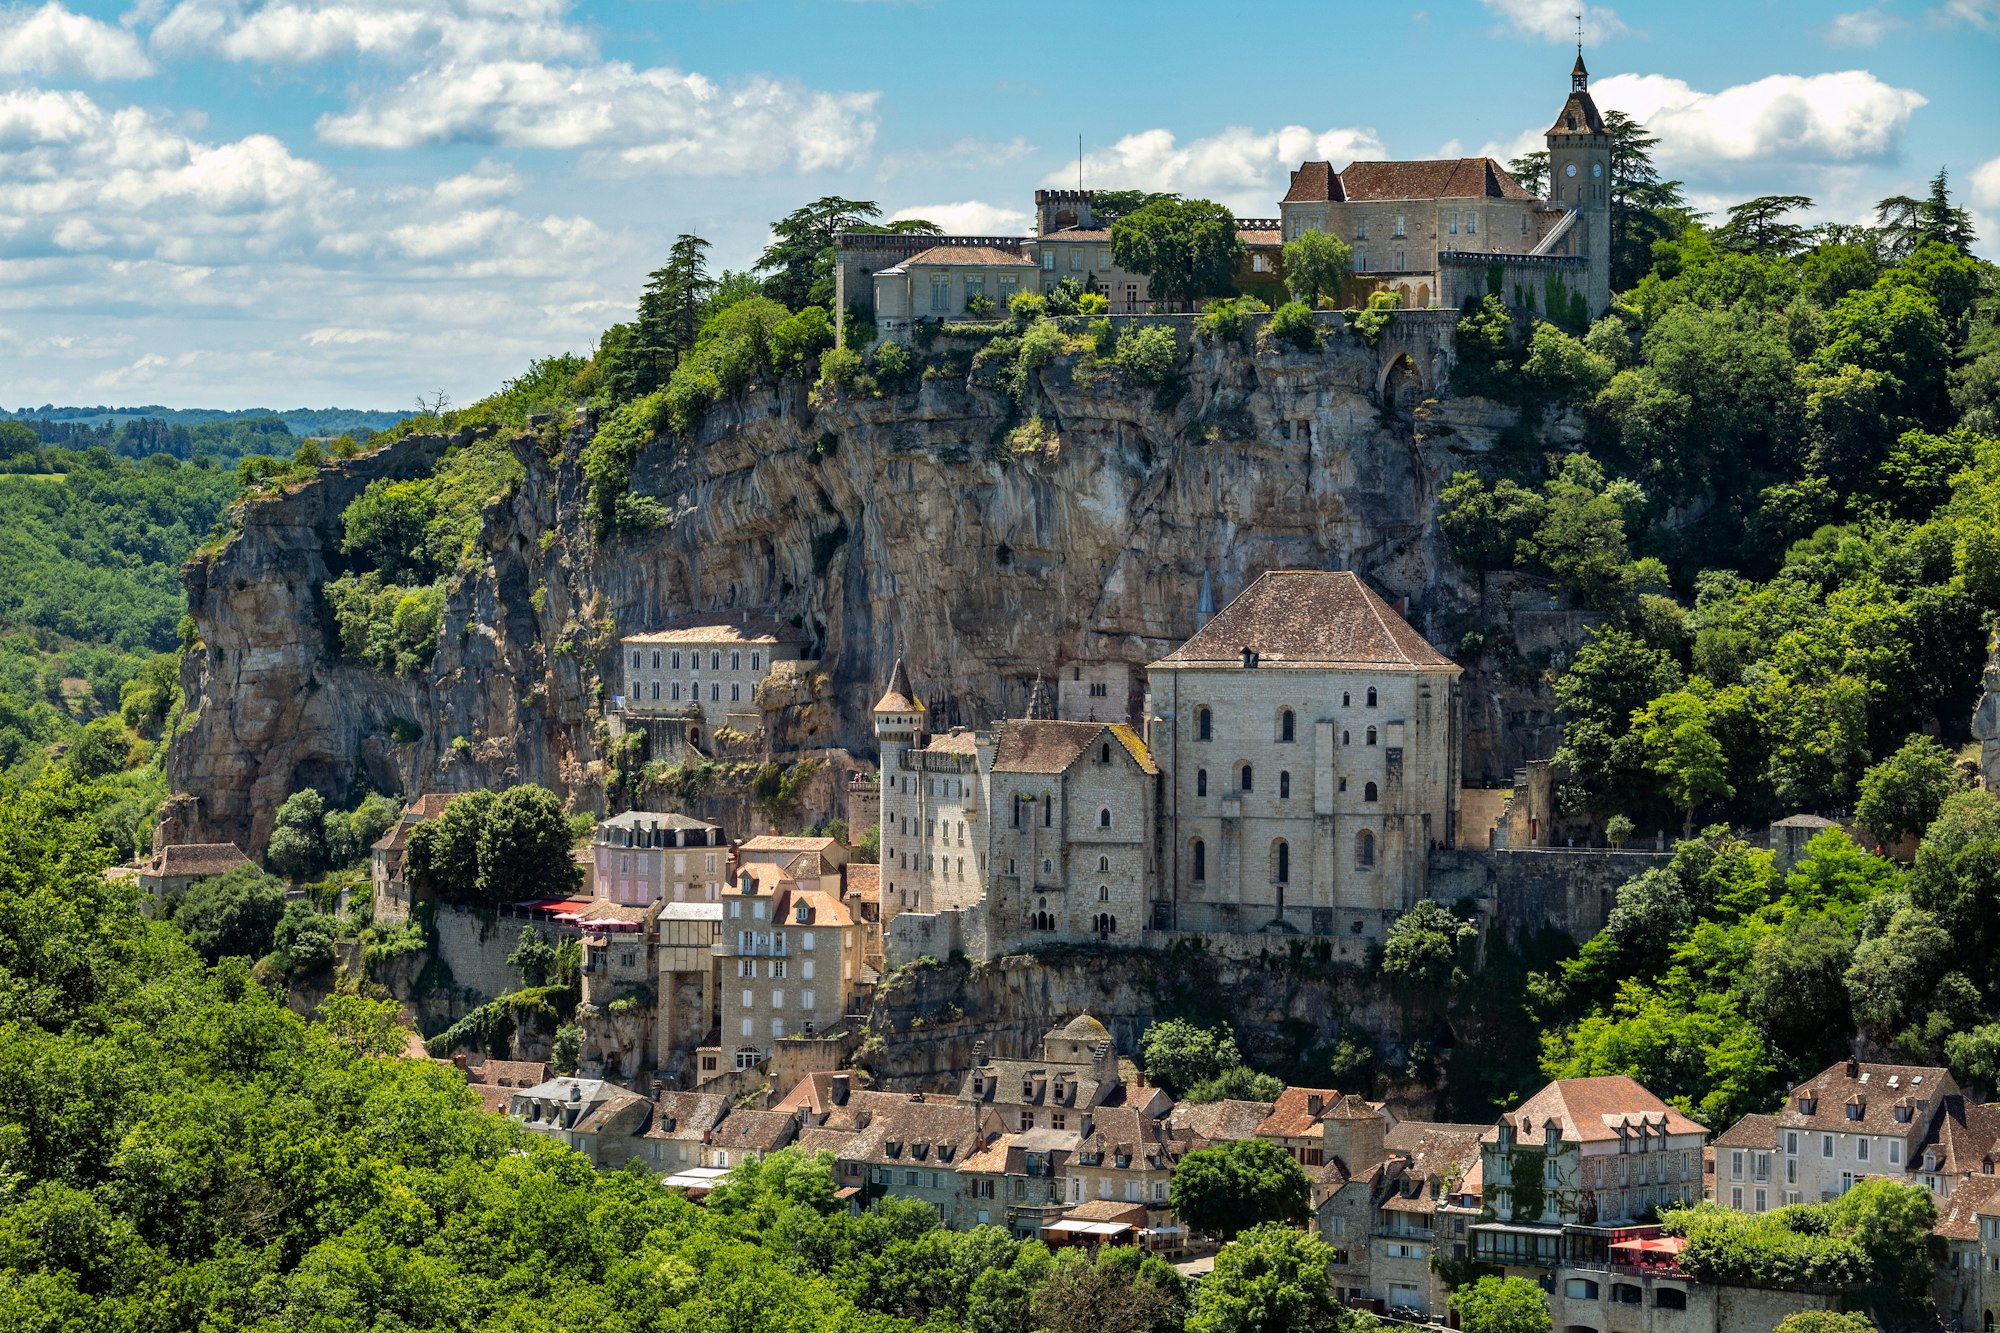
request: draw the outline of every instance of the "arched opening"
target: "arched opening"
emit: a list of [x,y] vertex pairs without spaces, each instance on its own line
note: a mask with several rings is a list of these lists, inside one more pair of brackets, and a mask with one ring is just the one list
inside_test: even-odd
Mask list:
[[1108,873],[1109,867],[1109,860],[1108,856],[1102,855],[1098,859],[1098,869],[1100,873]]
[[1278,794],[1280,799],[1289,799],[1291,792],[1290,776],[1289,771],[1281,771],[1279,775],[1279,789]]
[[1100,885],[1098,889],[1098,902],[1109,902],[1109,890],[1107,885]]
[[1049,932],[1054,930],[1054,918],[1052,914],[1046,911],[1037,911],[1033,917],[1033,928],[1039,931]]
[[1281,712],[1279,722],[1279,742],[1284,743],[1293,743],[1295,739],[1295,713],[1290,709],[1286,709]]
[[1342,730],[1342,745],[1345,746],[1351,744],[1351,733],[1346,730]]
[[1093,918],[1093,932],[1101,936],[1108,936],[1116,931],[1116,920],[1114,915],[1106,913],[1100,913]]
[[1198,838],[1192,841],[1190,847],[1191,878],[1195,881],[1204,881],[1206,877],[1206,850],[1204,841]]
[[1109,829],[1112,825],[1112,817],[1109,808],[1101,808],[1098,817],[1098,827],[1101,829]]
[[[1045,794],[1042,799],[1042,812],[1043,816],[1042,823],[1044,827],[1052,827],[1053,803],[1051,795]],[[1373,743],[1371,731],[1371,744]]]
[[1363,799],[1365,803],[1374,803],[1378,801],[1378,787],[1375,782],[1371,781],[1365,784],[1364,788]]
[[1378,705],[1378,694],[1375,687],[1371,687],[1367,690],[1366,697],[1366,707],[1373,708]]
[[1254,787],[1254,771],[1252,765],[1246,763],[1241,766],[1239,777],[1239,791],[1246,793],[1253,791]]
[[1355,841],[1355,864],[1362,868],[1372,868],[1375,863],[1375,838],[1371,831],[1364,829],[1357,833]]
[[1196,797],[1206,797],[1208,793],[1208,776],[1205,769],[1198,769],[1196,777]]
[[690,746],[698,748],[702,741],[701,730],[698,726],[690,726],[688,732],[688,738]]
[[1099,763],[1108,764],[1111,759],[1110,747],[1108,742],[1101,744]]
[[1378,743],[1377,730],[1375,727],[1371,726],[1366,729],[1366,745],[1373,746]]
[[1273,846],[1273,879],[1280,884],[1288,883],[1290,876],[1289,849],[1288,843],[1282,839],[1276,841]]
[[1200,741],[1209,741],[1212,736],[1212,719],[1210,710],[1205,706],[1197,710],[1196,719],[1196,739]]
[[1415,291],[1415,308],[1428,308],[1431,303],[1431,294],[1427,283],[1420,282]]

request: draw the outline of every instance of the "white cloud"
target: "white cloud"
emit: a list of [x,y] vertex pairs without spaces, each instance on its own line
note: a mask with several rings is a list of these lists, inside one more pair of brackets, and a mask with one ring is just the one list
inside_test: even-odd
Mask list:
[[452,142],[588,152],[591,165],[618,171],[716,175],[768,170],[790,163],[805,171],[851,165],[866,158],[874,142],[876,93],[814,90],[794,79],[752,75],[723,84],[695,72],[603,59],[593,33],[569,19],[570,0],[179,0],[152,32],[160,51],[204,51],[259,67],[356,58],[398,80],[385,88],[357,87],[346,110],[319,118],[318,135],[342,146],[392,150]]
[[1003,142],[992,142],[967,136],[942,147],[909,149],[887,154],[881,159],[876,172],[877,179],[884,181],[907,175],[934,175],[945,171],[968,170],[987,170],[1030,156],[1036,149],[1023,137],[1018,136]]
[[1975,168],[1969,177],[1971,198],[1976,205],[1987,210],[2000,211],[2000,157],[1995,157]]
[[0,74],[77,75],[97,79],[136,78],[150,73],[152,66],[133,34],[92,18],[77,14],[52,0],[37,8],[11,7],[0,10]]
[[421,71],[393,91],[317,123],[322,138],[347,146],[402,150],[422,143],[465,142],[549,149],[593,149],[599,162],[627,169],[710,175],[774,168],[790,160],[803,170],[850,165],[865,157],[873,142],[875,93],[818,93],[788,79],[752,78],[726,88],[698,75],[663,68],[641,69],[616,61],[587,66],[553,66],[530,61],[497,61],[469,67]]
[[[1155,129],[1128,135],[1106,149],[1085,154],[1086,182],[1096,188],[1126,188],[1173,192],[1222,201],[1243,216],[1272,216],[1289,180],[1288,173],[1306,160],[1328,160],[1341,167],[1353,159],[1386,157],[1383,143],[1373,129],[1340,128],[1318,132],[1296,125],[1262,133],[1238,126],[1181,144],[1170,130]],[[1042,183],[1048,187],[1074,186],[1074,169],[1066,166],[1050,173]]]
[[1600,81],[1594,89],[1600,106],[1619,109],[1639,120],[1661,140],[1656,157],[1665,169],[1699,168],[1706,164],[1782,159],[1795,164],[1805,162],[1840,163],[1891,159],[1900,151],[1912,114],[1928,100],[1916,91],[1889,86],[1864,69],[1811,76],[1775,75],[1712,93],[1696,90],[1682,80],[1656,75],[1620,74]]
[[1931,12],[1935,20],[1948,24],[1965,24],[1984,31],[2000,31],[2000,0],[1947,0]]
[[1504,19],[1511,28],[1524,35],[1547,41],[1569,42],[1577,39],[1577,14],[1582,14],[1585,41],[1595,41],[1629,32],[1629,28],[1612,8],[1586,5],[1580,8],[1571,0],[1480,0],[1486,7]]
[[936,223],[948,234],[995,236],[1025,234],[1031,218],[1027,211],[977,200],[922,205],[900,209],[889,216],[889,221],[921,219]]
[[1879,8],[1871,8],[1837,15],[1828,25],[1826,36],[1830,43],[1841,46],[1866,48],[1874,46],[1891,32],[1904,26],[1903,21]]

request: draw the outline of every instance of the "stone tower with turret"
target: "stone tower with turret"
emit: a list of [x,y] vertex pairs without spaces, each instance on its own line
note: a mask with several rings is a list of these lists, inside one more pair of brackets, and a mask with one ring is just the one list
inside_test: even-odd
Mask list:
[[903,836],[902,829],[921,829],[922,800],[909,772],[908,755],[923,746],[927,722],[926,706],[915,695],[903,659],[898,655],[886,691],[873,708],[874,728],[878,742],[881,797],[879,855],[884,919],[905,907],[917,906],[919,873],[908,870],[911,838]]
[[1593,316],[1610,307],[1611,235],[1610,202],[1612,141],[1604,121],[1589,91],[1589,77],[1579,44],[1569,96],[1546,135],[1549,156],[1548,195],[1551,202],[1574,211],[1575,219],[1570,224],[1566,252],[1588,259],[1584,290]]

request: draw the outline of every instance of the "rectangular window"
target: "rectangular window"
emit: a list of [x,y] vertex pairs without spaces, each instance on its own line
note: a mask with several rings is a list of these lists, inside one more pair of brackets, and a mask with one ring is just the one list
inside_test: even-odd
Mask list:
[[1108,271],[1112,269],[1113,265],[1112,253],[1108,249],[1098,252],[1097,268],[1101,271]]
[[785,1021],[781,1018],[775,1018],[771,1020],[771,1034],[773,1038],[782,1038],[785,1034]]
[[1799,1149],[1799,1131],[1786,1131],[1785,1140],[1785,1151],[1787,1155],[1794,1156],[1798,1155]]
[[1367,253],[1365,249],[1357,248],[1354,252],[1353,263],[1354,269],[1357,273],[1367,271]]
[[772,979],[783,979],[786,974],[786,961],[782,959],[774,959],[770,964],[770,975]]
[[1368,226],[1366,217],[1362,217],[1357,220],[1355,234],[1355,239],[1360,240],[1364,240],[1368,239]]
[[755,961],[750,959],[742,959],[739,963],[739,977],[745,979],[752,979],[755,975]]
[[1255,252],[1251,255],[1253,272],[1262,273],[1266,271],[1266,261],[1263,252]]
[[1744,1178],[1744,1152],[1740,1150],[1732,1150],[1730,1154],[1730,1179],[1739,1181]]
[[754,992],[748,989],[741,991],[741,1007],[747,1009],[754,1008]]
[[1768,1203],[1767,1189],[1762,1188],[1756,1188],[1753,1193],[1754,1211],[1760,1213],[1767,1210]]
[[1834,1140],[1830,1134],[1822,1134],[1821,1155],[1823,1159],[1831,1159],[1834,1155]]
[[1865,1162],[1869,1160],[1870,1154],[1870,1140],[1866,1137],[1861,1137],[1856,1140],[1856,1155],[1858,1161]]
[[754,1036],[753,1019],[745,1016],[741,1021],[741,1035],[746,1038]]
[[1897,1139],[1891,1139],[1888,1144],[1888,1162],[1892,1165],[1900,1165],[1902,1161],[1902,1153],[1903,1143]]
[[967,275],[964,280],[966,301],[970,303],[975,297],[984,295],[984,277],[980,275]]
[[931,310],[935,313],[945,313],[950,311],[950,281],[948,277],[940,276],[933,278],[931,284]]
[[781,989],[774,989],[771,993],[771,1006],[774,1008],[782,1008],[784,1005],[784,998],[785,992]]
[[1448,216],[1447,230],[1448,234],[1453,235],[1458,234],[1459,228],[1459,214],[1453,213]]
[[1398,214],[1395,218],[1393,233],[1394,237],[1402,237],[1406,235],[1405,215]]
[[[802,951],[813,951],[815,947],[815,933],[811,931],[803,931],[800,935],[801,947]],[[806,965],[810,968],[810,962]]]
[[816,1008],[815,998],[815,991],[808,989],[801,993],[801,1005],[802,1009],[810,1011]]
[[814,960],[810,959],[805,959],[802,963],[802,978],[809,981],[814,979]]
[[1070,262],[1069,266],[1072,271],[1082,271],[1083,267],[1084,254],[1081,249],[1073,248],[1070,253]]
[[1466,225],[1465,229],[1467,234],[1477,234],[1477,214],[1466,214]]
[[1013,296],[1018,292],[1019,278],[1012,275],[1002,275],[997,279],[998,296],[999,304],[1004,307],[1010,304]]

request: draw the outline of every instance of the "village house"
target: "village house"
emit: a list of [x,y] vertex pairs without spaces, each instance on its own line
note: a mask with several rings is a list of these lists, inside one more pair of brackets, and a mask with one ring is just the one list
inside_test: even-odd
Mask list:
[[778,664],[802,660],[802,644],[794,631],[758,611],[708,613],[680,618],[664,628],[623,636],[619,642],[624,671],[623,692],[612,699],[611,710],[629,722],[669,721],[686,724],[685,743],[698,748],[722,726],[747,736],[762,731],[762,715],[755,701],[756,689]]
[[[1201,1145],[1191,1135],[1177,1134],[1167,1120],[1128,1106],[1102,1106],[1084,1113],[1082,1132],[1064,1170],[1067,1198],[1074,1218],[1077,1204],[1113,1202],[1140,1210],[1138,1226],[1158,1232],[1174,1227],[1169,1206],[1169,1186],[1175,1167],[1186,1153]],[[1107,1220],[1093,1215],[1080,1220],[1099,1222]]]
[[1783,1194],[1773,1174],[1774,1145],[1777,1138],[1777,1117],[1751,1113],[1713,1139],[1706,1152],[1707,1199],[1738,1211],[1763,1212],[1781,1204]]
[[[722,941],[724,905],[720,902],[673,902],[661,904],[654,919],[655,959],[657,966],[655,1052],[661,1068],[670,1068],[709,1040],[719,1024],[721,958],[718,951]],[[711,1063],[700,1072],[712,1076],[719,1062],[713,1050],[705,1058]]]
[[1326,1121],[1344,1101],[1336,1090],[1287,1086],[1274,1104],[1270,1113],[1254,1132],[1255,1137],[1265,1139],[1284,1149],[1301,1165],[1310,1168],[1322,1165],[1326,1159]]
[[594,834],[592,852],[594,895],[621,904],[644,906],[657,902],[716,902],[728,870],[728,839],[721,825],[684,815],[635,811],[600,819]]
[[796,1137],[800,1127],[800,1117],[793,1112],[746,1109],[734,1109],[708,1134],[705,1149],[710,1167],[732,1168],[746,1161],[759,1160],[790,1145]]
[[976,306],[982,319],[1004,314],[1015,293],[1037,289],[1036,263],[1020,250],[1018,241],[1009,247],[958,242],[937,244],[873,274],[872,300],[878,332],[885,337],[907,337],[907,331],[916,320],[948,321],[966,318]]
[[1023,1132],[1040,1128],[1080,1134],[1092,1109],[1118,1101],[1155,1116],[1166,1116],[1172,1102],[1158,1089],[1134,1088],[1129,1102],[1111,1034],[1098,1020],[1084,1013],[1044,1035],[1040,1060],[994,1059],[983,1040],[973,1043],[973,1067],[963,1080],[958,1101],[993,1110],[1008,1131]]
[[1255,1136],[1257,1130],[1271,1115],[1276,1103],[1239,1099],[1225,1099],[1207,1103],[1177,1102],[1168,1114],[1168,1122],[1175,1133],[1189,1136],[1206,1146],[1221,1142],[1246,1140]]
[[[876,1101],[855,1121],[856,1129],[836,1152],[842,1169],[835,1178],[843,1184],[859,1175],[863,1207],[886,1195],[918,1199],[934,1208],[945,1225],[962,1226],[969,1209],[976,1211],[976,1204],[962,1195],[958,1167],[978,1150],[989,1135],[998,1136],[1001,1127],[997,1117],[979,1107],[914,1094],[896,1102]],[[851,1164],[858,1172],[844,1170]]]
[[831,1030],[845,1016],[861,973],[861,931],[835,888],[805,888],[773,863],[750,862],[739,865],[735,887],[724,896],[723,932],[715,951],[721,962],[721,1046],[732,1054],[724,1063],[735,1069],[748,1069],[769,1057],[773,1042],[788,1036],[809,1036]]
[[439,817],[452,800],[462,793],[426,793],[406,806],[401,818],[370,847],[370,863],[374,921],[387,925],[401,923],[409,919],[412,896],[405,874],[409,840],[417,824]]
[[981,1148],[968,1156],[959,1168],[962,1205],[972,1225],[1002,1225],[1020,1239],[1043,1239],[1046,1229],[1062,1219],[1067,1209],[1065,1175],[1081,1136],[1072,1131],[1042,1128],[1021,1132],[999,1132],[997,1119]]
[[1946,1259],[1938,1269],[1931,1291],[1944,1326],[1962,1330],[1993,1330],[2000,1315],[2000,1175],[1975,1175],[1960,1183],[1948,1197],[1939,1201],[1939,1218],[1932,1231],[1945,1242]]
[[630,1090],[605,1080],[560,1076],[528,1088],[515,1090],[509,1099],[508,1113],[531,1132],[548,1136],[569,1147],[580,1148],[580,1142],[576,1136],[581,1125],[598,1110],[614,1100],[630,1096]]
[[195,880],[224,874],[241,866],[255,864],[233,843],[172,844],[159,848],[140,868],[137,875],[137,884],[154,902],[184,892]]
[[720,1094],[666,1091],[655,1094],[652,1113],[642,1131],[638,1154],[653,1171],[665,1175],[710,1165],[706,1150],[709,1137],[730,1110],[728,1099]]
[[548,1081],[552,1070],[547,1062],[502,1060],[474,1055],[459,1054],[452,1057],[451,1064],[461,1072],[488,1112],[507,1114],[515,1091],[533,1088]]
[[961,728],[933,737],[928,734],[928,711],[914,689],[900,656],[895,662],[887,688],[873,709],[881,778],[879,859],[881,900],[885,929],[895,916],[906,911],[929,913],[966,909],[984,900],[988,814],[986,771],[991,764],[989,741]]

